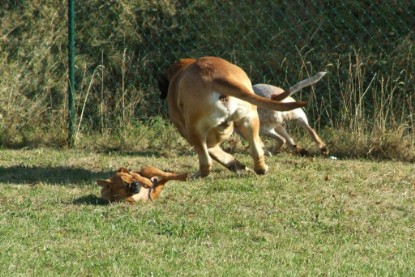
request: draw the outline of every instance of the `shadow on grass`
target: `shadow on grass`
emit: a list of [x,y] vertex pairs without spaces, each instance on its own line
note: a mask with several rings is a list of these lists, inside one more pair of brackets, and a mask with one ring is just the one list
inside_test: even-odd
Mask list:
[[[184,156],[189,157],[196,156],[196,154],[192,149],[186,148],[184,149],[162,149],[158,151],[135,151],[131,150],[127,151],[119,151],[118,150],[117,155],[127,157],[127,156],[136,157],[151,157],[158,158],[179,157],[177,156],[184,157]],[[102,153],[107,155],[112,153],[112,151],[111,151],[99,150],[101,151],[96,151],[96,153]]]
[[116,153],[117,156],[123,156],[142,157],[157,157],[155,158],[161,157],[160,151],[141,151],[127,150],[123,150],[116,148],[105,148],[103,149],[99,149],[94,151],[95,153],[109,155]]
[[76,199],[74,199],[72,203],[75,205],[92,205],[101,206],[105,206],[109,205],[109,202],[103,199],[98,197],[95,195],[90,194],[90,195],[83,196]]
[[55,185],[74,185],[94,183],[98,179],[104,179],[110,177],[113,172],[111,171],[95,172],[81,168],[65,167],[34,167],[18,166],[8,167],[9,168],[0,167],[0,183],[19,184],[35,184],[40,182]]

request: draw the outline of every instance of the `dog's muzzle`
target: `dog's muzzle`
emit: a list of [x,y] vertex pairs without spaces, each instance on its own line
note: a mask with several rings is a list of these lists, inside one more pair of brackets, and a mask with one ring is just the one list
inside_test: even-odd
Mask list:
[[141,184],[139,182],[135,181],[131,182],[133,183],[125,183],[125,190],[127,194],[135,194],[139,193],[141,188]]

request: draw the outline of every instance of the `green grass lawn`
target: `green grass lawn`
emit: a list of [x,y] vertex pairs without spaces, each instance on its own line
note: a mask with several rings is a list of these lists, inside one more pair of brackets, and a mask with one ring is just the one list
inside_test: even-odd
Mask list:
[[[0,154],[0,271],[2,276],[20,275],[29,276],[59,275],[70,276],[130,276],[134,275],[181,276],[287,276],[316,276],[320,275],[345,276],[377,275],[410,276],[415,275],[415,177],[414,164],[389,161],[381,162],[362,160],[334,160],[323,158],[303,158],[284,153],[266,160],[271,169],[266,176],[245,175],[237,176],[216,164],[209,178],[183,182],[171,181],[156,202],[130,205],[124,203],[107,204],[99,198],[100,189],[94,180],[108,177],[120,166],[137,169],[144,165],[153,165],[162,169],[180,172],[194,172],[197,168],[197,157],[190,155],[182,156],[119,152],[101,153],[78,150],[57,150],[45,149],[23,150],[1,150]],[[237,153],[238,157],[248,165],[252,165],[249,155]]]

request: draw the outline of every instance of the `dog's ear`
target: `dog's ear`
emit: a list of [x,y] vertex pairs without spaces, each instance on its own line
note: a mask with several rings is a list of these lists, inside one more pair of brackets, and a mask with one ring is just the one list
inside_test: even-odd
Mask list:
[[164,75],[157,77],[157,80],[160,92],[160,99],[166,99],[168,94],[169,82],[165,75]]
[[97,180],[96,182],[98,186],[105,187],[110,184],[111,184],[111,180],[109,179],[105,179],[107,180]]
[[129,173],[130,171],[126,168],[122,167],[120,168],[115,172],[120,173]]

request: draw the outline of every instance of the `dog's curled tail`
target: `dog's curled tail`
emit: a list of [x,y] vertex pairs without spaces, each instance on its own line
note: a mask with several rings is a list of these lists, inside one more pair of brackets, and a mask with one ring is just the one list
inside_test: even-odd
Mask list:
[[325,76],[327,72],[320,72],[309,78],[302,81],[301,81],[280,94],[273,94],[271,97],[272,100],[277,101],[281,101],[286,98],[291,96],[296,92],[304,88],[305,87],[310,86],[318,82],[321,78]]

